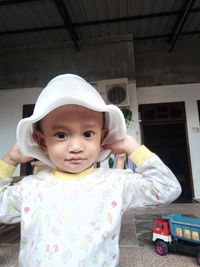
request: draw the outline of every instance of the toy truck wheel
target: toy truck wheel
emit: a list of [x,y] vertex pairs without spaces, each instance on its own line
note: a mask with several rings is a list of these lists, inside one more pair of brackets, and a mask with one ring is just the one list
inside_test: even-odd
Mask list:
[[166,255],[168,252],[168,246],[164,241],[160,240],[156,241],[155,247],[156,253],[162,256]]

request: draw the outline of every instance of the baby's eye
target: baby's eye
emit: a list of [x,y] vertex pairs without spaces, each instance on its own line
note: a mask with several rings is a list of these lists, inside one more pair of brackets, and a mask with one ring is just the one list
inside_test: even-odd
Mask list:
[[84,132],[83,136],[84,134],[84,137],[88,138],[93,136],[95,134],[91,131],[88,131]]
[[64,132],[58,132],[54,134],[56,135],[55,136],[59,138],[59,139],[63,139],[68,137],[68,134]]

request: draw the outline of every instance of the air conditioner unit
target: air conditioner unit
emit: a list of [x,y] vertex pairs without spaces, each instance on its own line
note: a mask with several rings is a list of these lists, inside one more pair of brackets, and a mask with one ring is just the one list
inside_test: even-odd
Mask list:
[[128,83],[128,79],[126,78],[119,78],[121,79],[117,79],[105,80],[97,81],[96,85],[98,85],[96,87],[98,91],[101,95],[104,100],[107,104],[113,104],[119,106],[128,106],[130,105],[129,96]]

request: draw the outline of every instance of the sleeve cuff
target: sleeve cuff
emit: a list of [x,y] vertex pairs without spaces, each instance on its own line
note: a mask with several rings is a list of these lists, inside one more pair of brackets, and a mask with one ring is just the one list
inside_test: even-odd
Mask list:
[[8,177],[12,176],[13,172],[15,171],[16,167],[8,164],[2,160],[0,160],[0,177]]
[[129,156],[130,160],[135,164],[137,165],[135,166],[139,166],[143,164],[146,160],[150,158],[153,154],[148,148],[143,145],[142,145],[130,155]]

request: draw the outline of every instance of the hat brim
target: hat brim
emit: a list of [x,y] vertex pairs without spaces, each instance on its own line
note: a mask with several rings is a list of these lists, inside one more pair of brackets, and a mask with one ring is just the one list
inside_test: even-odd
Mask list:
[[[25,155],[30,156],[39,160],[45,164],[51,167],[56,167],[52,163],[48,156],[42,150],[33,137],[34,123],[39,121],[50,112],[60,106],[69,104],[80,105],[92,110],[105,113],[105,128],[109,129],[108,134],[104,140],[103,144],[109,144],[114,142],[114,141],[122,139],[126,134],[126,126],[123,114],[119,108],[113,105],[109,105],[103,104],[95,105],[92,103],[85,102],[84,99],[75,97],[67,98],[62,97],[57,99],[52,103],[44,108],[41,112],[37,110],[33,115],[27,118],[22,119],[19,123],[17,127],[17,142],[21,150]],[[95,162],[100,162],[106,159],[109,155],[111,151],[109,150],[101,150]]]

